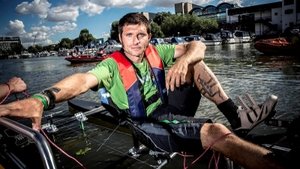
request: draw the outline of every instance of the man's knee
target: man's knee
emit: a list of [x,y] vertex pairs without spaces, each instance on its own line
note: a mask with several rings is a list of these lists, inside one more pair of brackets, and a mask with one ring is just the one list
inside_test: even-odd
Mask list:
[[206,123],[201,127],[200,132],[200,137],[202,144],[203,147],[205,148],[210,146],[217,140],[221,137],[227,134],[232,132],[222,124],[218,123]]
[[201,132],[203,129],[203,132],[208,132],[208,134],[215,135],[224,134],[230,132],[230,130],[222,124],[220,123],[205,123],[201,129]]

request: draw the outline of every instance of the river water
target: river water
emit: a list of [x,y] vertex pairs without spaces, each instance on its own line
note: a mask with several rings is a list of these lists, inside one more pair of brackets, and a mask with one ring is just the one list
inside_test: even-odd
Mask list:
[[[300,58],[288,56],[266,56],[256,51],[250,43],[244,44],[235,44],[223,46],[208,46],[204,60],[216,75],[227,94],[237,103],[236,97],[248,93],[259,103],[263,102],[266,97],[270,94],[278,95],[279,99],[276,109],[277,113],[274,117],[285,120],[290,120],[299,115],[300,111]],[[74,155],[80,151],[89,152],[82,155],[75,156],[88,168],[111,168],[111,163],[118,164],[114,161],[120,162],[120,154],[126,154],[131,143],[131,137],[117,134],[111,135],[104,129],[99,129],[96,124],[87,123],[85,129],[86,134],[81,133],[80,129],[77,123],[72,124],[61,128],[55,136],[60,147]],[[89,63],[72,65],[62,57],[53,56],[49,57],[11,60],[0,60],[0,82],[5,82],[12,76],[21,76],[28,85],[28,94],[34,94],[50,86],[59,80],[74,73],[81,72],[85,72],[91,69],[97,63]],[[228,125],[227,121],[224,117],[218,110],[215,105],[203,97],[196,116],[199,117],[207,117],[216,122],[220,122]],[[79,166],[69,160],[64,160],[65,157],[60,153],[55,153],[55,157],[57,162],[61,168],[75,168]],[[65,101],[64,103],[60,103],[52,110],[44,113],[47,115],[52,114],[63,114],[68,113],[68,106]],[[153,168],[143,163],[134,163],[128,159],[118,168]],[[97,101],[97,93],[90,91],[78,97],[88,100]],[[9,100],[26,97],[22,94],[10,96]],[[263,124],[260,131],[266,131],[267,126]],[[102,146],[107,141],[110,136],[110,145],[106,144]],[[174,168],[176,164],[169,168]]]
[[[251,94],[256,101],[260,103],[270,94],[275,94],[280,98],[276,108],[278,112],[275,116],[287,118],[297,116],[300,112],[300,104],[298,104],[300,99],[300,58],[296,56],[267,56],[260,53],[249,43],[244,44],[234,44],[223,46],[208,46],[206,52],[204,60],[216,75],[223,87],[226,93],[236,102],[236,97],[247,93]],[[0,60],[0,82],[4,82],[12,76],[19,76],[24,79],[28,86],[28,93],[31,94],[38,92],[65,77],[74,73],[81,72],[85,72],[91,69],[97,63],[89,63],[72,65],[62,57],[53,56],[49,57],[11,60]],[[197,116],[205,116],[220,122],[226,123],[224,116],[220,114],[216,106],[204,98],[201,103],[198,110]],[[91,91],[78,97],[90,100],[97,101],[97,94]],[[67,111],[67,107],[66,103],[61,103],[51,112],[63,111]],[[24,97],[20,94],[16,96],[19,98]],[[12,99],[16,99],[13,95]]]

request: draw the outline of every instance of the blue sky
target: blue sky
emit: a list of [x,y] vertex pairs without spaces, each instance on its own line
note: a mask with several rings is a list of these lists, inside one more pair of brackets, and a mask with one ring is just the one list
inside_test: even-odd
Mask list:
[[0,22],[1,26],[0,31],[0,36],[20,36],[23,44],[26,47],[32,45],[35,40],[35,44],[46,45],[57,43],[62,39],[66,37],[72,39],[77,38],[81,30],[87,28],[90,32],[96,38],[104,37],[105,39],[109,35],[110,25],[113,21],[117,21],[125,14],[129,12],[169,12],[174,13],[174,4],[180,2],[191,2],[202,6],[211,5],[216,5],[222,2],[236,3],[242,6],[248,6],[279,1],[281,0],[30,0],[26,1],[18,0],[0,0]]

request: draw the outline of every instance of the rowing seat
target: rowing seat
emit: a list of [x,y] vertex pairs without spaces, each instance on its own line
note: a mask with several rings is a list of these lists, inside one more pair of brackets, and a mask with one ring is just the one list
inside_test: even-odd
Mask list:
[[[130,113],[126,110],[122,110],[118,109],[112,101],[109,94],[106,89],[100,88],[98,92],[99,96],[102,106],[116,118],[117,118],[119,122],[127,125],[130,129],[132,133],[133,141],[133,147],[129,149],[128,153],[132,156],[136,157],[140,156],[143,151],[147,148],[149,150],[149,154],[154,157],[157,163],[157,168],[160,168],[166,164],[171,159],[178,153],[174,151],[170,151],[173,145],[172,141],[169,141],[170,137],[170,133],[169,128],[162,124],[158,122],[144,122],[140,124],[135,122],[130,119]],[[177,88],[173,91],[168,93],[168,103],[179,110],[179,112],[189,112],[186,114],[180,114],[187,116],[194,116],[200,103],[201,95],[195,86],[191,85],[184,85],[183,87]],[[168,140],[170,145],[167,147],[162,147],[155,144],[161,140],[154,140],[151,136],[151,134],[160,135],[160,139],[162,138]]]

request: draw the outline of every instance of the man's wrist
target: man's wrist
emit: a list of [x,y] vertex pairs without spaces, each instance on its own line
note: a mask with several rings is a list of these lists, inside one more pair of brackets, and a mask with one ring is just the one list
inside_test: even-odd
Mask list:
[[4,83],[8,88],[9,93],[11,91],[11,87],[10,87],[9,83]]
[[46,110],[49,108],[49,102],[47,96],[44,95],[40,93],[38,93],[33,95],[30,97],[35,98],[42,102],[43,106],[43,109]]
[[54,93],[55,92],[57,92],[61,90],[57,88],[50,88],[45,90],[40,93],[35,94],[31,97],[34,98],[35,98],[41,101],[44,107],[44,110],[50,110],[54,108],[55,107],[55,103],[56,97]]
[[55,107],[55,103],[56,97],[54,93],[55,91],[56,93],[56,88],[50,88],[48,89],[47,89],[41,92],[41,94],[45,95],[48,99],[48,108],[45,110],[50,110],[54,108]]

